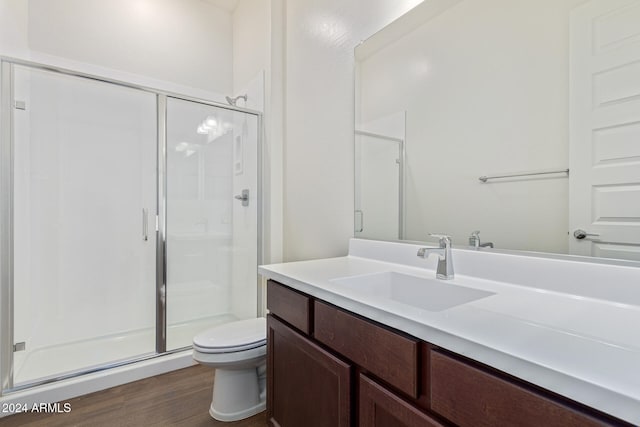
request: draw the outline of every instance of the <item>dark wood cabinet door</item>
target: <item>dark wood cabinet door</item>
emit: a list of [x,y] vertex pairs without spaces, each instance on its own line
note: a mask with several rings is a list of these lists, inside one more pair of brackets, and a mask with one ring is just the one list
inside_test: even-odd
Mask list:
[[359,427],[442,427],[441,423],[419,410],[365,376],[360,374],[359,387]]
[[327,426],[350,427],[351,387],[350,381],[351,369],[350,365],[335,357],[289,327],[279,321],[270,314],[267,318],[267,385],[267,417],[270,425],[282,427],[323,427]]

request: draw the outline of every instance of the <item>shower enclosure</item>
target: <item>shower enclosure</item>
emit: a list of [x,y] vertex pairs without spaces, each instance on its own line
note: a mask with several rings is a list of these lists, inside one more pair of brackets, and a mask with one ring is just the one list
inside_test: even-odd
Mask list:
[[388,240],[402,240],[404,235],[404,139],[378,133],[356,130],[354,144],[355,150],[354,157],[355,179],[354,198],[355,202],[354,233],[355,237],[371,239]]
[[224,322],[256,316],[259,219],[259,144],[260,114],[245,109],[208,103],[162,92],[22,62],[3,60],[1,102],[1,230],[0,369],[3,393],[185,349],[197,332]]

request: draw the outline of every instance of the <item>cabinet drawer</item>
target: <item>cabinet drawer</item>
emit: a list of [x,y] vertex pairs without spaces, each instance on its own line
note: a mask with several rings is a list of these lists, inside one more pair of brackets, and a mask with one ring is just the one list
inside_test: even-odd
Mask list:
[[390,426],[405,427],[443,427],[441,423],[411,405],[388,390],[361,374],[359,382],[359,427],[386,427]]
[[310,316],[311,300],[309,297],[271,280],[267,282],[267,309],[273,314],[306,334],[310,334]]
[[315,300],[314,311],[314,337],[321,342],[354,362],[377,377],[390,384],[412,397],[418,398],[418,349],[419,341],[399,334]]
[[586,427],[611,425],[543,395],[506,380],[436,351],[430,351],[430,370],[431,410],[461,426],[505,426],[512,425],[537,427],[541,425],[548,427]]

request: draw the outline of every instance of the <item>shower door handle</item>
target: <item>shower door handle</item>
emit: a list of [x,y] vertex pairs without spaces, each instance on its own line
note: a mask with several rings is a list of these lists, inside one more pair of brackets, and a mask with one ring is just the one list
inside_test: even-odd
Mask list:
[[[356,226],[355,228],[355,232],[363,232],[364,222],[364,214],[362,210],[355,210],[355,214],[358,215],[360,215],[359,227]],[[357,225],[357,220],[356,223]]]
[[144,241],[148,241],[148,209],[144,208],[142,210],[142,236]]

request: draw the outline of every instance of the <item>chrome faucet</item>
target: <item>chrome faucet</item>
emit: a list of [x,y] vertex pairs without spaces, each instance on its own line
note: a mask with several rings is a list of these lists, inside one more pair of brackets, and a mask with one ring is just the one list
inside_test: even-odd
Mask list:
[[469,246],[478,249],[482,247],[488,247],[493,248],[494,246],[492,242],[489,242],[482,244],[481,243],[479,235],[480,231],[476,231],[472,232],[469,238]]
[[439,279],[448,280],[454,278],[454,272],[451,251],[451,237],[446,235],[430,234],[430,236],[439,238],[439,248],[420,248],[417,253],[417,256],[427,259],[432,254],[438,254],[439,258],[437,267],[436,276]]

